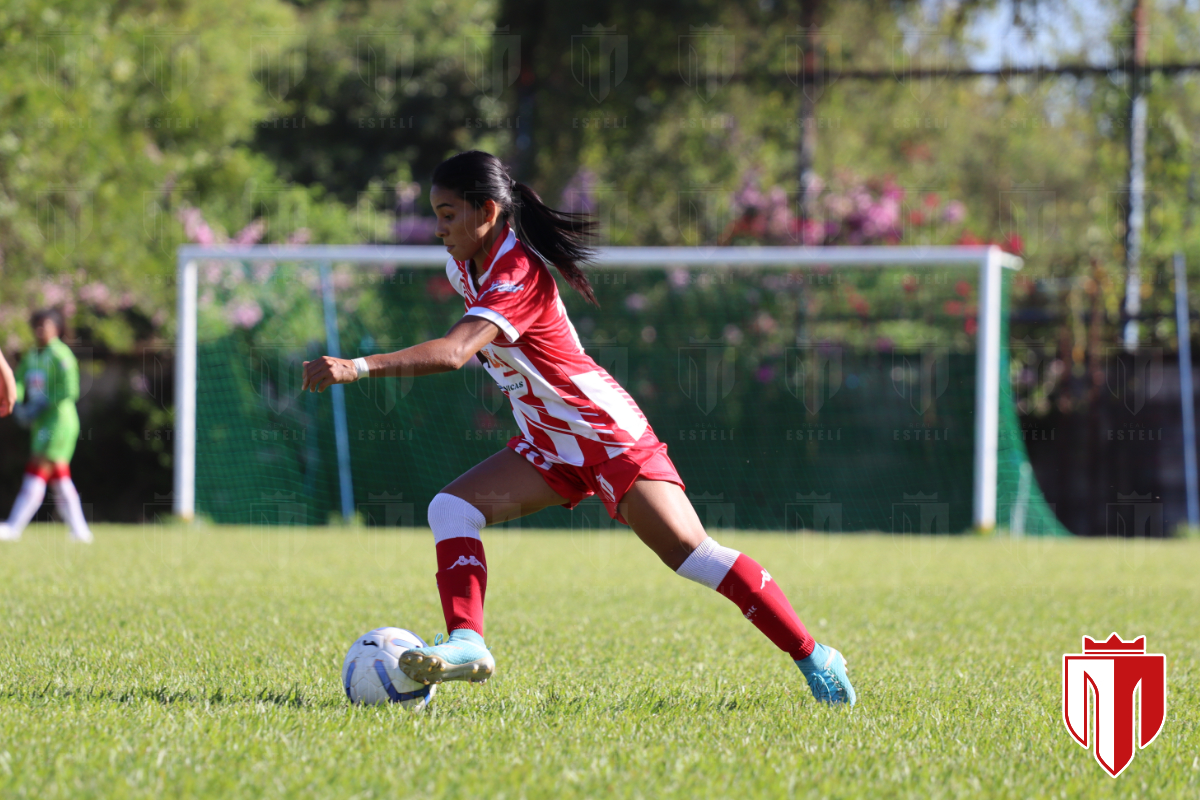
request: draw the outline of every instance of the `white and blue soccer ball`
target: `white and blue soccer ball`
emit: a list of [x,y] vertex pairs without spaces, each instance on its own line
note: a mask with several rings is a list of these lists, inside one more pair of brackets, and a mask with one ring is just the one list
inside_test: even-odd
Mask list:
[[384,627],[370,631],[357,639],[347,652],[342,671],[342,681],[348,699],[354,704],[373,704],[396,703],[414,710],[422,710],[432,701],[437,685],[425,685],[408,677],[399,667],[399,655],[410,649],[427,645],[417,634],[408,630],[392,627]]

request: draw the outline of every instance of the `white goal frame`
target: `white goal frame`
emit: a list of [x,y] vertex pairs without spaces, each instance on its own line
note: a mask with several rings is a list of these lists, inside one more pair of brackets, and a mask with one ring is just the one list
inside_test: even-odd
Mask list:
[[[973,523],[977,529],[990,530],[995,526],[997,495],[997,457],[1000,391],[1001,315],[1002,269],[1020,270],[1023,260],[994,246],[885,246],[877,247],[602,247],[592,264],[637,269],[715,266],[733,268],[837,266],[847,268],[922,267],[958,267],[978,270],[979,284],[976,375],[975,437],[973,460]],[[301,261],[321,267],[327,343],[331,355],[340,354],[328,269],[336,263],[387,264],[416,268],[443,269],[448,259],[444,247],[392,245],[298,245],[214,246],[184,245],[177,249],[178,324],[175,386],[174,513],[183,520],[192,521],[195,511],[196,392],[198,262],[205,260],[236,261]],[[336,385],[333,397],[343,516],[350,517],[353,510],[343,394]]]

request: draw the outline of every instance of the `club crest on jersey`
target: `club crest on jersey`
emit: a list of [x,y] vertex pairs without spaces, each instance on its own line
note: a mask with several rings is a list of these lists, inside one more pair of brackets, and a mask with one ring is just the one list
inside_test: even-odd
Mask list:
[[480,351],[489,366],[496,369],[509,369],[508,365],[496,358],[489,348],[485,348]]

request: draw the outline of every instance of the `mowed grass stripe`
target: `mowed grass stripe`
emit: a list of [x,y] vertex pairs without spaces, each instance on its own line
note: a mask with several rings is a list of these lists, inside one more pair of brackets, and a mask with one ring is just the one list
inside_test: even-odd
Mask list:
[[[394,623],[430,638],[442,625],[429,532],[98,526],[93,547],[71,546],[58,526],[36,526],[0,552],[5,634],[0,642],[0,796],[6,797],[709,797],[1199,797],[1195,614],[1200,605],[1200,543],[1063,541],[714,533],[723,544],[749,552],[769,569],[817,637],[846,653],[860,698],[853,713],[816,706],[796,669],[721,597],[670,574],[630,533],[518,530],[485,533],[489,559],[488,640],[498,658],[498,676],[485,686],[445,685],[431,713],[347,706],[339,678],[340,662],[353,637],[371,628]],[[1081,635],[1148,636],[1149,650],[1168,655],[1168,718],[1161,736],[1115,782],[1070,738],[1061,723],[1061,654],[1079,651]]]

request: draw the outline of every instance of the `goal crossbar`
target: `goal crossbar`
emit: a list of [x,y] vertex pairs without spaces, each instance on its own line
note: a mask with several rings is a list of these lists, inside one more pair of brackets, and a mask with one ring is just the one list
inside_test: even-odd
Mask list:
[[[590,264],[635,269],[659,269],[680,266],[720,266],[730,269],[752,269],[767,266],[810,268],[955,267],[978,270],[979,283],[972,498],[974,527],[985,531],[995,527],[997,507],[998,453],[1002,311],[1002,269],[1020,270],[1023,260],[994,246],[889,246],[885,247],[602,247]],[[177,249],[178,324],[176,378],[176,433],[174,443],[174,513],[185,521],[194,518],[195,507],[197,319],[198,262],[204,260],[233,261],[299,261],[326,266],[339,263],[385,264],[434,269],[446,265],[446,249],[438,246],[382,245],[184,245]],[[341,470],[342,504],[346,509],[349,499],[345,495],[349,485],[348,466]]]

